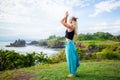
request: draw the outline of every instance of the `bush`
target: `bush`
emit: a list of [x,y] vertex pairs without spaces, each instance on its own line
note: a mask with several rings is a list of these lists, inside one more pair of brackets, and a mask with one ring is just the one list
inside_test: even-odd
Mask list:
[[95,53],[96,58],[99,59],[107,59],[111,60],[112,59],[116,60],[120,60],[120,51],[116,50],[118,51],[113,51],[109,48],[106,48],[104,49],[100,52]]
[[76,47],[76,50],[80,59],[83,59],[84,55],[85,57],[85,52],[82,48],[78,47]]
[[61,50],[56,54],[52,55],[51,58],[52,63],[55,63],[62,62],[66,61],[65,49],[62,50]]
[[36,57],[35,54],[37,53],[33,52],[34,53],[28,53],[22,57],[24,58],[23,62],[24,60],[24,67],[28,67],[34,65],[35,59],[36,61]]
[[49,57],[44,55],[43,52],[38,53],[40,54],[36,54],[36,59],[35,64],[47,63],[51,63],[51,61]]
[[26,55],[20,54],[12,50],[13,51],[7,50],[2,50],[1,48],[0,53],[0,71],[3,70],[10,69],[19,68],[32,66],[36,64],[37,63],[51,63],[51,61],[49,57],[44,55],[43,52],[41,52],[38,54],[34,52],[32,53],[27,53]]
[[24,57],[22,54],[16,53],[16,52],[12,50],[13,51],[6,50],[2,50],[1,48],[0,53],[0,70],[11,69],[17,68],[24,67],[24,59],[23,61]]

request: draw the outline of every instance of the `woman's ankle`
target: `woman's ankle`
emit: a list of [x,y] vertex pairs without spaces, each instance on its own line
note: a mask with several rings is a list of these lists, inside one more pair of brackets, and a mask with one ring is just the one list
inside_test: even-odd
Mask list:
[[69,74],[68,77],[75,77],[75,75],[71,74]]

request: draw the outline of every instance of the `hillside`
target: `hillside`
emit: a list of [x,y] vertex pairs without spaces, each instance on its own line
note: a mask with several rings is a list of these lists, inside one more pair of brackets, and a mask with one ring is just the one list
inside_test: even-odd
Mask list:
[[[68,75],[66,74],[69,74],[67,67],[67,66],[66,62],[62,62],[64,63],[52,64],[46,64],[33,66],[31,67],[18,69],[5,71],[4,72],[0,72],[0,80],[72,80],[66,76]],[[81,66],[79,67],[77,72],[77,76],[72,79],[73,80],[120,80],[120,61],[115,60],[117,61],[111,60],[113,61],[103,61],[99,62],[87,61],[81,61]]]

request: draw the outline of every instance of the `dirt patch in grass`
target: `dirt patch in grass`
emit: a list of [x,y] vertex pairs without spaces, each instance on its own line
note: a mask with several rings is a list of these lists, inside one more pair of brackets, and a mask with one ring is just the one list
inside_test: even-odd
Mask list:
[[33,78],[33,76],[29,73],[25,72],[15,71],[9,78],[8,80],[29,80]]

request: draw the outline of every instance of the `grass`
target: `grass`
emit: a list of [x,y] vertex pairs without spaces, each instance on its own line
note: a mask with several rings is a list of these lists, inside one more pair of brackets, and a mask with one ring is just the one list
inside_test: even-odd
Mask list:
[[99,62],[87,61],[81,61],[81,65],[78,69],[77,72],[77,76],[73,78],[69,78],[66,76],[70,73],[69,72],[67,68],[67,64],[66,62],[55,64],[48,64],[38,65],[31,67],[18,69],[14,70],[10,70],[2,72],[0,72],[0,80],[27,80],[31,79],[29,80],[120,80],[120,61],[116,61],[112,60],[113,61],[103,61]]
[[120,44],[120,42],[109,40],[83,40],[85,41],[80,41],[88,45],[91,43],[93,43],[97,45],[103,44],[101,45],[108,44]]

